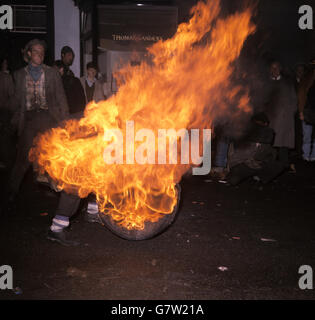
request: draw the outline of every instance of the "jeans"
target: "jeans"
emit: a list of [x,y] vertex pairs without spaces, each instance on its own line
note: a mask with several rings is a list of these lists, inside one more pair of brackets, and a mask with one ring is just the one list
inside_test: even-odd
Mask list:
[[221,167],[225,168],[227,164],[228,152],[230,143],[228,139],[226,138],[220,138],[218,142],[217,141],[216,153],[215,157],[214,164],[216,167]]
[[304,121],[302,121],[303,133],[303,143],[302,148],[303,154],[303,158],[307,160],[315,160],[315,140],[313,136],[314,133],[313,126],[308,124]]

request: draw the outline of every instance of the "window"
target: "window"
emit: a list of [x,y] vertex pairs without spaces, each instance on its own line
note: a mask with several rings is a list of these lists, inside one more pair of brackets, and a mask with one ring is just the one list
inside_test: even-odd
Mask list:
[[47,33],[47,5],[12,5],[13,11],[13,28],[10,32],[23,33],[39,33],[43,34]]

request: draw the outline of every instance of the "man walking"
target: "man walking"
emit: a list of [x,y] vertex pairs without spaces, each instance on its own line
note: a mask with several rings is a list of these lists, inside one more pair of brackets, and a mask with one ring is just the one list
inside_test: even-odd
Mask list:
[[10,180],[10,200],[13,201],[19,190],[20,185],[26,172],[30,165],[28,158],[28,152],[32,146],[33,140],[37,134],[53,127],[59,122],[65,119],[69,113],[66,99],[61,79],[57,71],[43,63],[45,55],[46,45],[44,41],[33,39],[25,46],[28,63],[26,67],[19,70],[14,74],[15,86],[15,100],[16,108],[15,123],[19,138],[16,162],[13,168]]

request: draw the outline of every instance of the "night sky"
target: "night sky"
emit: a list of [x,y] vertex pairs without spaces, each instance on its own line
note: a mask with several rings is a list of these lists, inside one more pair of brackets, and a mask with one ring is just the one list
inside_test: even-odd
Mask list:
[[301,30],[298,26],[298,21],[300,17],[298,10],[301,5],[308,4],[312,6],[315,10],[315,0],[261,0],[258,6],[257,24],[258,28],[258,33],[264,33],[266,36],[263,47],[267,51],[269,50],[286,65],[298,62],[308,62],[315,53],[315,35],[314,30]]
[[[244,0],[221,0],[222,12],[232,13],[242,8],[247,3],[257,3],[256,16],[252,18],[257,26],[257,30],[253,40],[256,46],[260,47],[259,55],[265,57],[266,60],[271,59],[279,59],[285,67],[292,68],[297,63],[307,63],[315,54],[315,30],[301,30],[298,26],[298,21],[300,16],[298,12],[300,6],[305,5],[310,5],[313,9],[315,16],[315,0],[262,0],[258,1]],[[189,8],[198,2],[194,0],[177,0],[176,3],[179,7],[179,21],[186,21],[189,16]]]

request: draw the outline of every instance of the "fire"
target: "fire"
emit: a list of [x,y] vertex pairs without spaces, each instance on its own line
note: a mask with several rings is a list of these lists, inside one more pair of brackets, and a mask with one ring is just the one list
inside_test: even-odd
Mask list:
[[[42,173],[47,172],[60,188],[84,197],[91,193],[95,194],[101,210],[103,214],[109,214],[120,225],[128,229],[143,229],[146,221],[156,222],[166,214],[171,214],[177,201],[175,184],[179,182],[183,174],[190,168],[192,164],[126,164],[106,164],[103,155],[105,150],[116,137],[112,137],[110,142],[103,138],[108,129],[125,131],[127,121],[133,121],[135,133],[144,128],[148,128],[155,132],[159,129],[202,129],[211,127],[213,119],[230,112],[229,105],[237,106],[237,112],[232,116],[237,117],[250,111],[248,94],[240,87],[233,85],[231,79],[234,69],[232,63],[238,58],[245,40],[256,29],[251,22],[251,10],[247,9],[224,19],[219,19],[220,7],[220,0],[209,0],[205,3],[200,1],[191,11],[192,17],[188,23],[181,24],[173,38],[158,42],[147,50],[152,59],[153,64],[143,63],[137,67],[126,66],[120,70],[117,79],[120,84],[118,93],[107,100],[97,104],[93,102],[87,105],[83,118],[79,120],[68,120],[63,127],[52,129],[37,137],[35,147],[31,149],[29,156],[31,161],[36,163]],[[138,141],[132,147],[125,136],[124,149],[133,148],[130,153],[146,141]]]

